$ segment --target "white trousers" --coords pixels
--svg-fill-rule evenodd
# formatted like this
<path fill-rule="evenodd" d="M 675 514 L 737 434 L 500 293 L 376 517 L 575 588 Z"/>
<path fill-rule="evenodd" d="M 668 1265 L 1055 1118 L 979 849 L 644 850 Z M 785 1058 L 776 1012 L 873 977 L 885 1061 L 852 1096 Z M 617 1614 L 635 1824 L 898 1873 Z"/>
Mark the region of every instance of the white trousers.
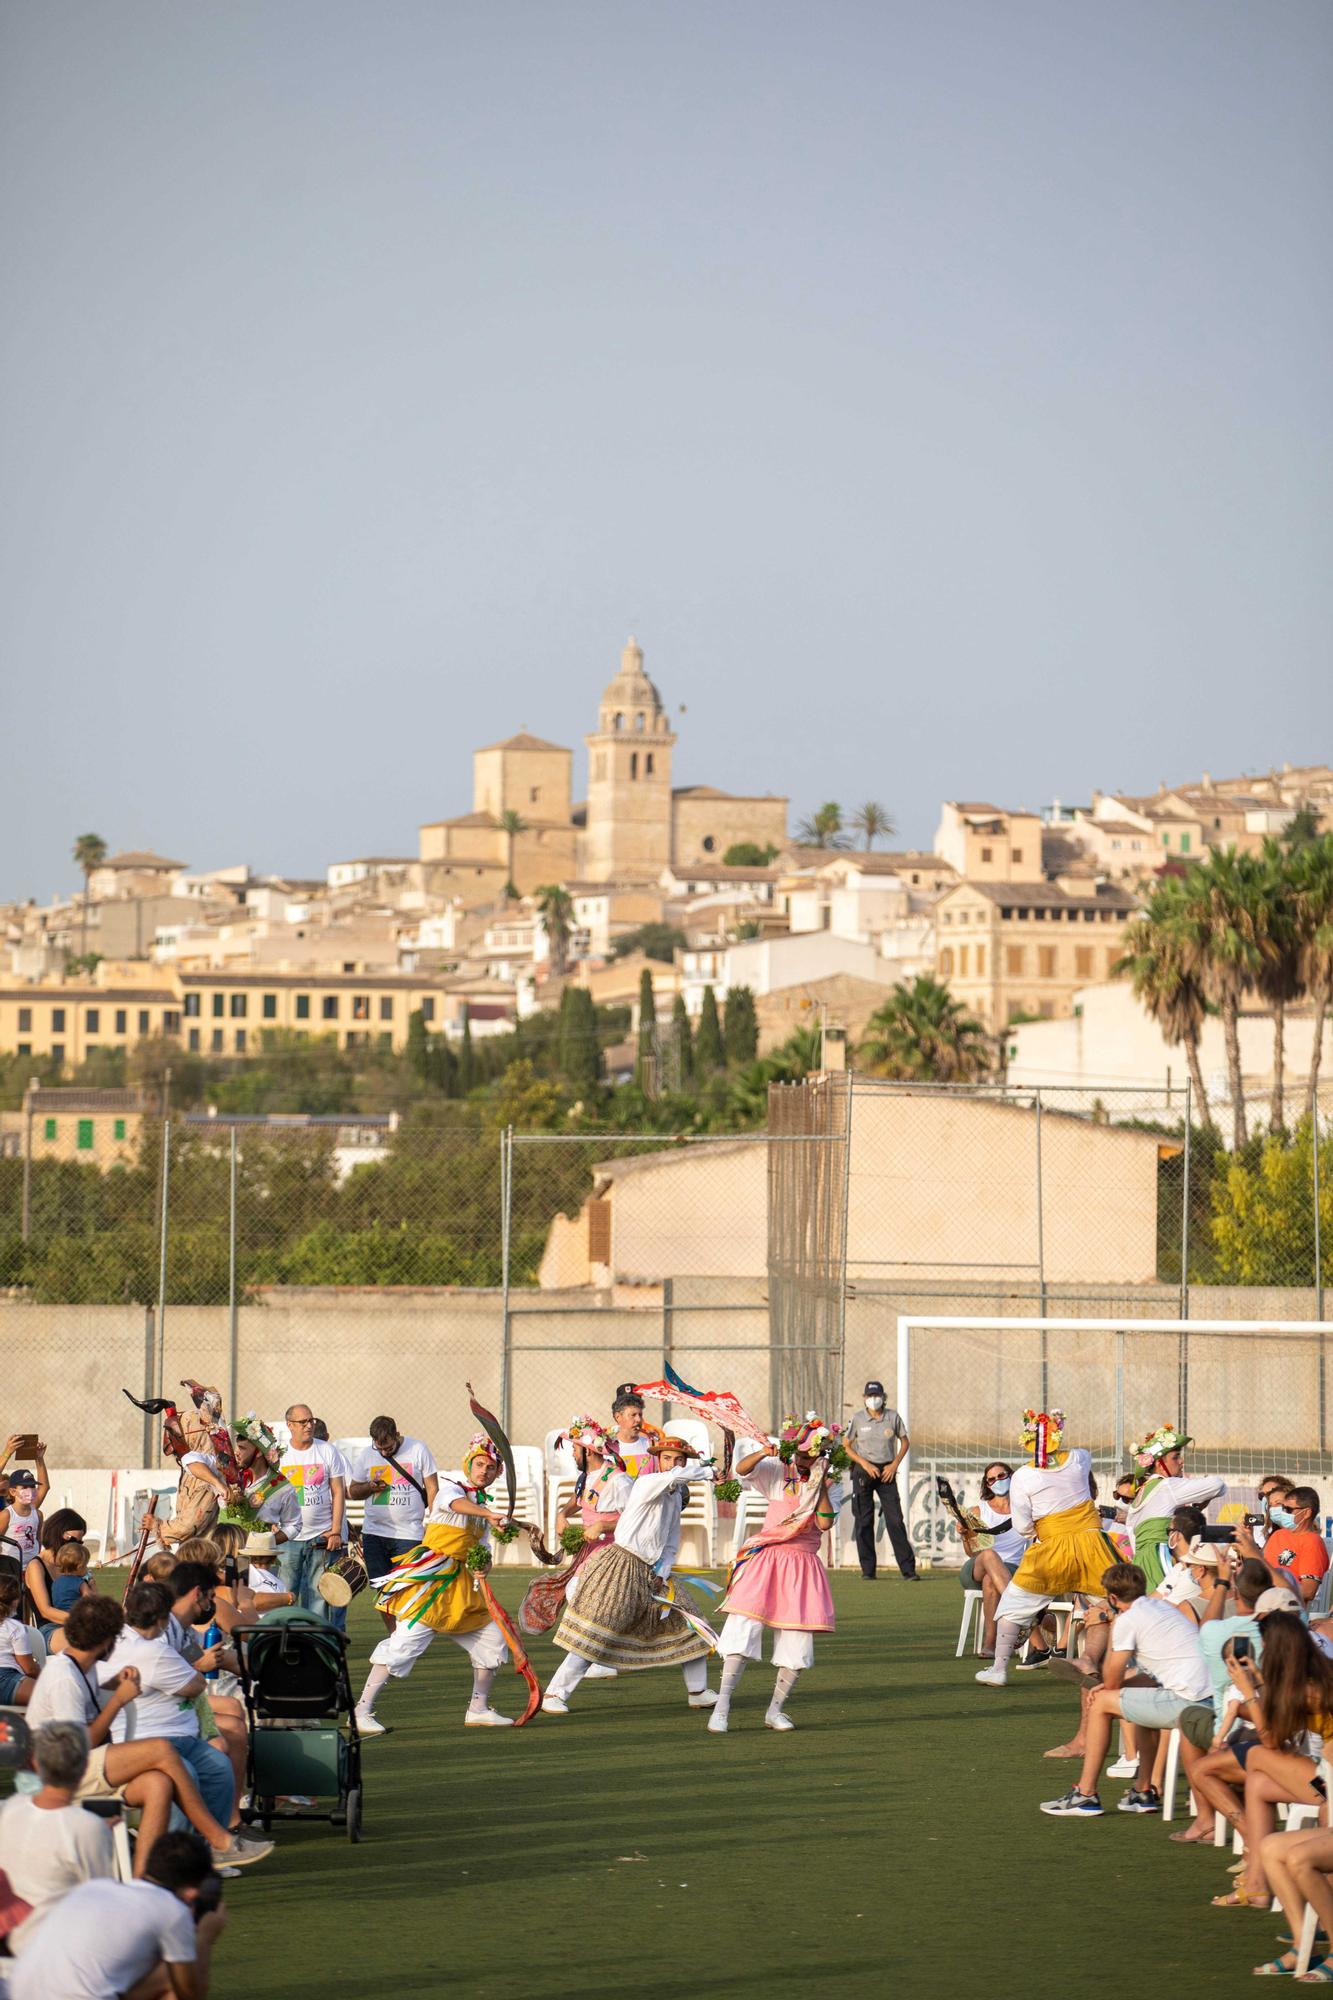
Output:
<path fill-rule="evenodd" d="M 484 1626 L 470 1631 L 441 1635 L 423 1623 L 412 1626 L 399 1622 L 394 1631 L 377 1645 L 371 1655 L 372 1664 L 386 1667 L 392 1677 L 405 1678 L 437 1636 L 448 1636 L 469 1655 L 474 1666 L 482 1669 L 502 1667 L 508 1656 L 507 1644 L 493 1620 Z"/>
<path fill-rule="evenodd" d="M 1042 1595 L 1017 1587 L 1012 1581 L 1003 1592 L 996 1610 L 997 1620 L 1009 1619 L 1021 1625 L 1030 1625 L 1053 1600 L 1053 1594 Z"/>
<path fill-rule="evenodd" d="M 762 1644 L 765 1631 L 772 1630 L 773 1640 L 771 1656 L 774 1666 L 802 1671 L 811 1668 L 814 1660 L 814 1636 L 811 1632 L 771 1628 L 750 1617 L 732 1612 L 727 1617 L 719 1635 L 719 1650 L 724 1658 L 737 1655 L 756 1662 L 762 1660 Z"/>

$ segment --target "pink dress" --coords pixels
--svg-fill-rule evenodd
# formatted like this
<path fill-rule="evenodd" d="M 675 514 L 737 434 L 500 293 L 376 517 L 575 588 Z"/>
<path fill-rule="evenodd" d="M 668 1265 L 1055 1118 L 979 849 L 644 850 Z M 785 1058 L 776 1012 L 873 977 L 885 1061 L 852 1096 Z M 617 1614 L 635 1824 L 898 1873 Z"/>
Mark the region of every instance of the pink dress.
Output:
<path fill-rule="evenodd" d="M 835 1624 L 834 1608 L 821 1549 L 823 1535 L 813 1518 L 789 1540 L 763 1545 L 747 1556 L 743 1548 L 722 1608 L 773 1628 L 814 1632 L 833 1631 Z M 766 1495 L 769 1501 L 761 1534 L 780 1528 L 800 1506 L 804 1488 L 786 1483 L 782 1462 L 775 1457 L 762 1460 L 747 1477 L 745 1483 Z"/>

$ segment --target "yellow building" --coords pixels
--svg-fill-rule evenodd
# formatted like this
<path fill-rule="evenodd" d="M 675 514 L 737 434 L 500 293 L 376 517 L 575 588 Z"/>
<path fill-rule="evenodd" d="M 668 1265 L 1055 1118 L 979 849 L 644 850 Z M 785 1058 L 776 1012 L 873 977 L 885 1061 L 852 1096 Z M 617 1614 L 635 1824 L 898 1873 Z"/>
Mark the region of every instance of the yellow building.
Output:
<path fill-rule="evenodd" d="M 27 1091 L 20 1111 L 0 1113 L 0 1153 L 7 1157 L 83 1162 L 103 1168 L 135 1161 L 146 1106 L 143 1095 L 138 1090 L 31 1087 Z"/>
<path fill-rule="evenodd" d="M 1042 821 L 1038 814 L 1008 811 L 987 803 L 946 801 L 934 845 L 935 853 L 953 865 L 959 876 L 971 882 L 1016 882 L 1039 883 L 1043 880 Z"/>
<path fill-rule="evenodd" d="M 1123 952 L 1123 928 L 1137 907 L 1135 899 L 1118 885 L 1097 883 L 1071 890 L 1054 883 L 1015 883 L 1000 885 L 965 881 L 943 895 L 936 907 L 935 975 L 964 1007 L 994 1034 L 1019 1015 L 1059 1019 L 1072 1013 L 1076 989 L 1107 978 Z"/>
<path fill-rule="evenodd" d="M 133 968 L 105 963 L 96 970 L 108 980 L 17 982 L 0 987 L 0 1052 L 76 1068 L 97 1047 L 127 1048 L 142 1040 L 179 1035 L 183 1008 L 177 982 L 158 967 L 143 965 Z M 127 976 L 132 969 L 150 977 L 138 981 Z"/>

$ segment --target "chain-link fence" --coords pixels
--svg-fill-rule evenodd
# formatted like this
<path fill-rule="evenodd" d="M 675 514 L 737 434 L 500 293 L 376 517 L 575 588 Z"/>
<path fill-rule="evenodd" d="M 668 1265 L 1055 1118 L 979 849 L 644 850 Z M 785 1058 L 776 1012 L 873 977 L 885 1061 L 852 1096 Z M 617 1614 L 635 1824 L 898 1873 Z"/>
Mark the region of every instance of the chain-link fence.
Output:
<path fill-rule="evenodd" d="M 384 1408 L 450 1452 L 466 1424 L 463 1382 L 507 1416 L 512 1434 L 532 1442 L 579 1407 L 604 1412 L 616 1381 L 659 1374 L 663 1356 L 697 1387 L 729 1386 L 768 1421 L 801 1407 L 846 1413 L 871 1375 L 893 1388 L 899 1315 L 1319 1321 L 1333 1267 L 1333 1086 L 1314 1120 L 1231 1153 L 1195 1116 L 1186 1090 L 1082 1091 L 901 1085 L 839 1073 L 772 1090 L 768 1132 L 574 1136 L 496 1130 L 470 1106 L 450 1105 L 446 1123 L 344 1114 L 297 1119 L 145 1115 L 116 1104 L 52 1136 L 40 1114 L 0 1162 L 0 1318 L 12 1428 L 45 1430 L 71 1463 L 137 1463 L 156 1435 L 118 1392 L 153 1395 L 188 1376 L 220 1385 L 231 1408 L 279 1412 L 296 1397 L 311 1401 L 336 1434 L 358 1434 Z"/>

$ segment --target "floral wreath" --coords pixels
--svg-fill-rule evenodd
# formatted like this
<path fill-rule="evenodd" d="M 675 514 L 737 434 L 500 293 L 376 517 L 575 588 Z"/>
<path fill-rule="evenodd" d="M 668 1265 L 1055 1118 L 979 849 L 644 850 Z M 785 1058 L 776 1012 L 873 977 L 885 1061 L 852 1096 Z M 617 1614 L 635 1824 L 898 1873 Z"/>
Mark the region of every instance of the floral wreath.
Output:
<path fill-rule="evenodd" d="M 843 1471 L 850 1463 L 841 1425 L 824 1423 L 814 1412 L 808 1412 L 803 1420 L 790 1415 L 784 1419 L 778 1439 L 778 1455 L 784 1464 L 791 1464 L 798 1451 L 811 1457 L 826 1459 L 830 1471 Z"/>
<path fill-rule="evenodd" d="M 1132 1442 L 1129 1448 L 1131 1455 L 1144 1470 L 1148 1469 L 1160 1458 L 1174 1451 L 1182 1450 L 1193 1442 L 1193 1438 L 1173 1424 L 1163 1424 L 1140 1442 Z"/>
<path fill-rule="evenodd" d="M 1024 1410 L 1020 1435 L 1023 1448 L 1030 1453 L 1037 1445 L 1040 1425 L 1045 1424 L 1046 1450 L 1050 1453 L 1060 1451 L 1066 1414 L 1058 1409 L 1043 1413 L 1030 1408 Z"/>

